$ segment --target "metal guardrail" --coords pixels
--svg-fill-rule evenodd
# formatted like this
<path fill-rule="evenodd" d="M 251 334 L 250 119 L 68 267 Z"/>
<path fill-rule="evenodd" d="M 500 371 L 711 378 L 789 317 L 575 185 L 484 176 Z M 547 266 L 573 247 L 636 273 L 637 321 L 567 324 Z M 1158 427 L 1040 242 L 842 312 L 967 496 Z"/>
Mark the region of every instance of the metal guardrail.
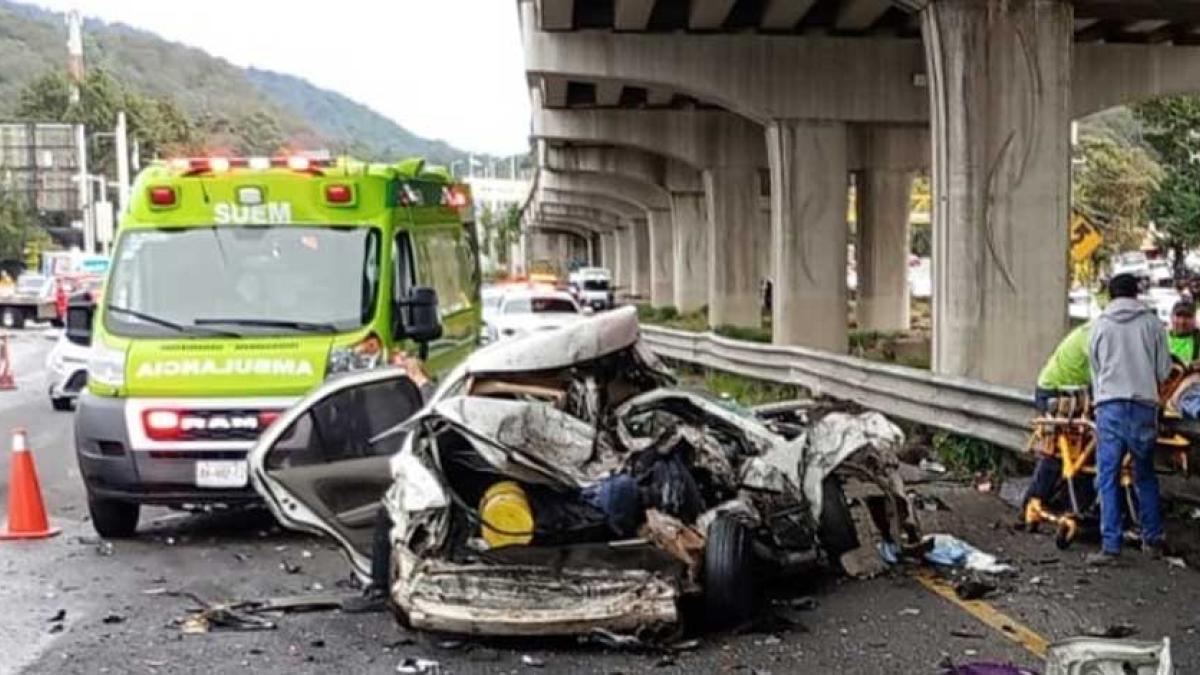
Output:
<path fill-rule="evenodd" d="M 710 333 L 700 333 L 643 325 L 640 332 L 648 346 L 661 357 L 761 380 L 804 387 L 813 393 L 856 403 L 901 419 L 984 440 L 1018 452 L 1025 449 L 1034 412 L 1031 394 L 1013 388 L 991 385 L 967 379 L 933 374 L 926 371 L 799 347 L 770 345 L 730 339 Z"/>

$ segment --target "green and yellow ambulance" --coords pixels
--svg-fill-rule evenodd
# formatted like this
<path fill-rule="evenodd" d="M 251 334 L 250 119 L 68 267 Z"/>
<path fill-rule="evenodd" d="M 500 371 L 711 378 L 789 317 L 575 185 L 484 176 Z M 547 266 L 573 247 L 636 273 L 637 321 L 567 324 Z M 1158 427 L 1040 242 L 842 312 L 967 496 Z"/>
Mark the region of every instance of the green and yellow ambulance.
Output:
<path fill-rule="evenodd" d="M 328 378 L 349 372 L 385 366 L 396 350 L 422 354 L 433 372 L 445 371 L 477 346 L 480 325 L 479 271 L 469 190 L 418 159 L 391 165 L 293 158 L 195 158 L 156 163 L 138 176 L 123 218 L 101 301 L 88 313 L 71 316 L 68 338 L 92 345 L 88 388 L 78 402 L 75 420 L 76 449 L 94 527 L 103 537 L 129 536 L 135 531 L 141 504 L 180 506 L 237 503 L 257 498 L 248 481 L 245 454 L 263 429 L 296 400 Z"/>

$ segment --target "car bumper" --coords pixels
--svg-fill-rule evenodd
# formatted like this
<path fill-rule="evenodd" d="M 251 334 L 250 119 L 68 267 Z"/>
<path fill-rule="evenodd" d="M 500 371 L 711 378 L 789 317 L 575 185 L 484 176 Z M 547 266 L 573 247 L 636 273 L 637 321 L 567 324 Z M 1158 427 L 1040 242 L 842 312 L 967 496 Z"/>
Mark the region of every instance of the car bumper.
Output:
<path fill-rule="evenodd" d="M 128 409 L 133 404 L 129 400 L 97 396 L 84 392 L 79 397 L 74 418 L 76 455 L 84 484 L 91 495 L 148 504 L 169 505 L 252 502 L 261 500 L 248 480 L 244 486 L 228 488 L 209 488 L 196 485 L 196 464 L 201 461 L 221 460 L 244 461 L 253 441 L 183 442 L 176 444 L 147 444 L 142 434 L 130 429 Z"/>
<path fill-rule="evenodd" d="M 85 387 L 87 382 L 87 374 L 86 365 L 80 364 L 78 365 L 68 365 L 53 367 L 49 374 L 49 394 L 51 398 L 60 399 L 73 399 L 78 398 Z"/>
<path fill-rule="evenodd" d="M 416 564 L 411 574 L 393 589 L 393 598 L 414 628 L 448 633 L 505 636 L 564 636 L 585 634 L 597 630 L 646 635 L 678 624 L 678 588 L 674 580 L 647 570 L 557 569 L 529 566 L 510 566 L 479 564 L 461 565 L 427 559 Z"/>

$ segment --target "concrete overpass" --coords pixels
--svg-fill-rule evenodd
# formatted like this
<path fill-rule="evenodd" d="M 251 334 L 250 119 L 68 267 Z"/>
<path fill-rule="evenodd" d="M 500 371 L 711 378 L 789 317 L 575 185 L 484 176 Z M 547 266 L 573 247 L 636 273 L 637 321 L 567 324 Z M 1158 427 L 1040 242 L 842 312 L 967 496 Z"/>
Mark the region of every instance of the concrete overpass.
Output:
<path fill-rule="evenodd" d="M 660 306 L 671 304 L 686 310 L 708 305 L 709 324 L 759 325 L 758 288 L 763 277 L 774 282 L 774 341 L 843 352 L 847 344 L 848 186 L 856 191 L 857 321 L 860 328 L 907 329 L 908 196 L 915 171 L 929 170 L 934 188 L 934 277 L 933 366 L 937 372 L 1025 386 L 1066 328 L 1067 232 L 1070 191 L 1069 124 L 1075 117 L 1146 97 L 1195 90 L 1200 86 L 1200 6 L 1197 0 L 518 0 L 542 167 L 561 179 L 584 174 L 612 179 L 569 182 L 570 194 L 621 199 L 641 212 L 616 214 L 628 236 L 614 238 L 619 260 L 629 262 L 631 286 Z M 678 272 L 701 251 L 703 266 Z"/>

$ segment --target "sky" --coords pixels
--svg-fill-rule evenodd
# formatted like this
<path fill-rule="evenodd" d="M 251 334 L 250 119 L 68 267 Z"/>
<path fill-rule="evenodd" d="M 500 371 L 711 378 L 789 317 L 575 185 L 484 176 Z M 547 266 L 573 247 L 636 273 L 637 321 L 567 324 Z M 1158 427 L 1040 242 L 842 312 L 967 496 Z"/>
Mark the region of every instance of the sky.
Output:
<path fill-rule="evenodd" d="M 86 16 L 124 23 L 209 52 L 239 66 L 252 66 L 302 77 L 321 87 L 337 91 L 384 114 L 418 135 L 447 141 L 464 150 L 502 154 L 527 152 L 530 114 L 515 0 L 335 0 L 329 3 L 268 0 L 208 0 L 184 3 L 167 0 L 32 0 L 36 4 L 56 11 L 79 10 Z"/>

